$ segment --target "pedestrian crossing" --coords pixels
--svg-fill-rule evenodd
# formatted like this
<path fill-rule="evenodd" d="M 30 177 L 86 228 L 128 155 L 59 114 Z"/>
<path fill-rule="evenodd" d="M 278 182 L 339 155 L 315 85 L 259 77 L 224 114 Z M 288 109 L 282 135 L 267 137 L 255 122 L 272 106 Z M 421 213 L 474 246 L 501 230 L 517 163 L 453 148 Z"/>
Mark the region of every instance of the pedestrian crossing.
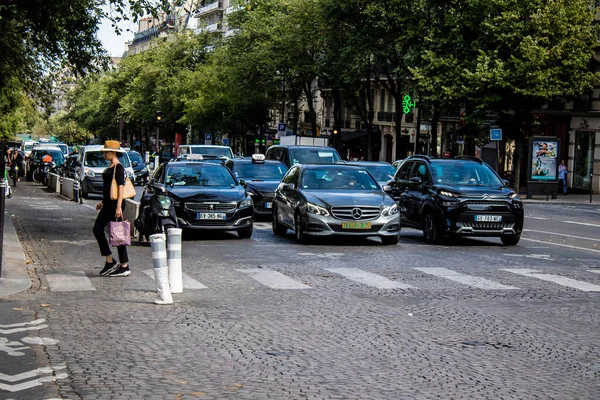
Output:
<path fill-rule="evenodd" d="M 599 270 L 581 271 L 582 275 L 575 279 L 565 275 L 524 268 L 510 268 L 482 271 L 482 273 L 493 271 L 501 274 L 497 281 L 481 276 L 470 275 L 457 270 L 437 267 L 423 267 L 405 268 L 393 273 L 376 273 L 357 268 L 329 268 L 322 268 L 340 279 L 333 281 L 326 281 L 319 279 L 322 275 L 312 273 L 298 277 L 287 272 L 268 268 L 238 269 L 232 270 L 234 283 L 228 282 L 229 286 L 239 285 L 244 286 L 259 284 L 259 287 L 277 290 L 305 290 L 326 288 L 332 282 L 340 283 L 350 290 L 362 287 L 388 291 L 398 290 L 403 291 L 468 288 L 486 291 L 515 291 L 541 287 L 547 290 L 566 288 L 584 292 L 600 292 L 600 283 L 597 276 Z M 104 283 L 106 279 L 88 271 L 71 271 L 46 274 L 50 292 L 88 292 L 100 290 L 95 286 L 101 287 L 103 291 L 108 290 Z M 147 269 L 120 280 L 137 287 L 146 286 L 150 291 L 153 287 L 154 273 L 152 269 Z M 196 277 L 183 273 L 183 290 L 206 290 L 221 284 L 200 278 L 203 282 L 197 281 Z M 144 285 L 139 282 L 140 276 L 147 281 Z"/>

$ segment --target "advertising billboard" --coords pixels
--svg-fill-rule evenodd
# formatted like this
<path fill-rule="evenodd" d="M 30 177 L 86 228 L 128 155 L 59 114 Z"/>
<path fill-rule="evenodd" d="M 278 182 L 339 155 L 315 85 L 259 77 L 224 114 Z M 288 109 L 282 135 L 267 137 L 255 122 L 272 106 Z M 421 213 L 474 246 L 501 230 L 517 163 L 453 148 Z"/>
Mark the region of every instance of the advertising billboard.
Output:
<path fill-rule="evenodd" d="M 537 138 L 532 141 L 531 174 L 531 181 L 554 181 L 558 179 L 557 172 L 559 154 L 559 142 L 554 138 L 543 139 L 541 138 Z"/>

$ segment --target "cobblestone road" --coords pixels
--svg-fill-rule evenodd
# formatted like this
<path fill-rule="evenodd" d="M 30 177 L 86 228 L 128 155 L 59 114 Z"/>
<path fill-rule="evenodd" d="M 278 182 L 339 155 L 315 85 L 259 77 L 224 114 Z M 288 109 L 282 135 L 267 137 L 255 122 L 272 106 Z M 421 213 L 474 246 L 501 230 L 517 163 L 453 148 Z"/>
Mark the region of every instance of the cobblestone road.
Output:
<path fill-rule="evenodd" d="M 331 241 L 307 246 L 296 245 L 292 237 L 273 237 L 268 222 L 257 223 L 254 238 L 241 241 L 232 234 L 187 237 L 183 246 L 184 270 L 191 284 L 205 289 L 185 289 L 172 306 L 154 306 L 153 281 L 146 272 L 152 269 L 150 247 L 133 245 L 130 249 L 132 274 L 125 278 L 98 277 L 102 261 L 91 233 L 94 200 L 79 206 L 25 183 L 6 206 L 23 244 L 34 284 L 30 291 L 10 297 L 10 306 L 46 322 L 47 328 L 38 330 L 38 336 L 57 339 L 57 344 L 45 346 L 38 366 L 66 366 L 64 378 L 46 384 L 44 395 L 69 399 L 271 399 L 600 399 L 600 323 L 596 309 L 600 303 L 600 252 L 593 252 L 600 239 L 600 212 L 597 206 L 570 209 L 540 205 L 529 205 L 525 211 L 555 224 L 565 218 L 587 224 L 582 238 L 547 234 L 534 220 L 526 220 L 531 230 L 517 248 L 503 247 L 498 240 L 449 240 L 442 246 L 424 246 L 420 233 L 406 229 L 398 246 L 391 247 L 372 242 Z M 60 284 L 66 275 L 78 281 L 77 290 Z M 282 284 L 292 282 L 300 289 L 276 289 Z M 0 398 L 19 398 L 13 394 L 0 391 Z"/>

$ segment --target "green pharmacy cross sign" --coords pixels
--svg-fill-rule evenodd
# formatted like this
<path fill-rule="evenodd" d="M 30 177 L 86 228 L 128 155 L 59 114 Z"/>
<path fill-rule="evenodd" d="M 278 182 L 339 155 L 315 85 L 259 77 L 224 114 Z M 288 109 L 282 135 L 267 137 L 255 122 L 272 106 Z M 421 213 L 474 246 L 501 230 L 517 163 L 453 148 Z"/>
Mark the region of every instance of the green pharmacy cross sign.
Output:
<path fill-rule="evenodd" d="M 416 108 L 416 101 L 413 101 L 410 95 L 405 95 L 402 102 L 403 112 L 405 114 L 409 114 L 413 108 Z"/>

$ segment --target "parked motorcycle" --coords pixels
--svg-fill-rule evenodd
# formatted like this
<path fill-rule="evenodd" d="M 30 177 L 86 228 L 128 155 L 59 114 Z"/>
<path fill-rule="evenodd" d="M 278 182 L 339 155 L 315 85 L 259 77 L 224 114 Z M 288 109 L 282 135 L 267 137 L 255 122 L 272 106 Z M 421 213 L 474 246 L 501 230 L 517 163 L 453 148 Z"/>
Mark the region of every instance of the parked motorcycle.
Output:
<path fill-rule="evenodd" d="M 167 233 L 169 228 L 178 228 L 178 222 L 173 202 L 168 196 L 160 194 L 144 194 L 141 200 L 139 214 L 134 223 L 138 233 L 138 240 L 141 242 L 144 237 L 148 241 L 150 236 L 157 233 Z"/>
<path fill-rule="evenodd" d="M 47 185 L 50 172 L 55 171 L 56 169 L 56 163 L 52 161 L 47 162 L 42 162 L 32 174 L 32 178 L 35 183 L 41 183 Z"/>

